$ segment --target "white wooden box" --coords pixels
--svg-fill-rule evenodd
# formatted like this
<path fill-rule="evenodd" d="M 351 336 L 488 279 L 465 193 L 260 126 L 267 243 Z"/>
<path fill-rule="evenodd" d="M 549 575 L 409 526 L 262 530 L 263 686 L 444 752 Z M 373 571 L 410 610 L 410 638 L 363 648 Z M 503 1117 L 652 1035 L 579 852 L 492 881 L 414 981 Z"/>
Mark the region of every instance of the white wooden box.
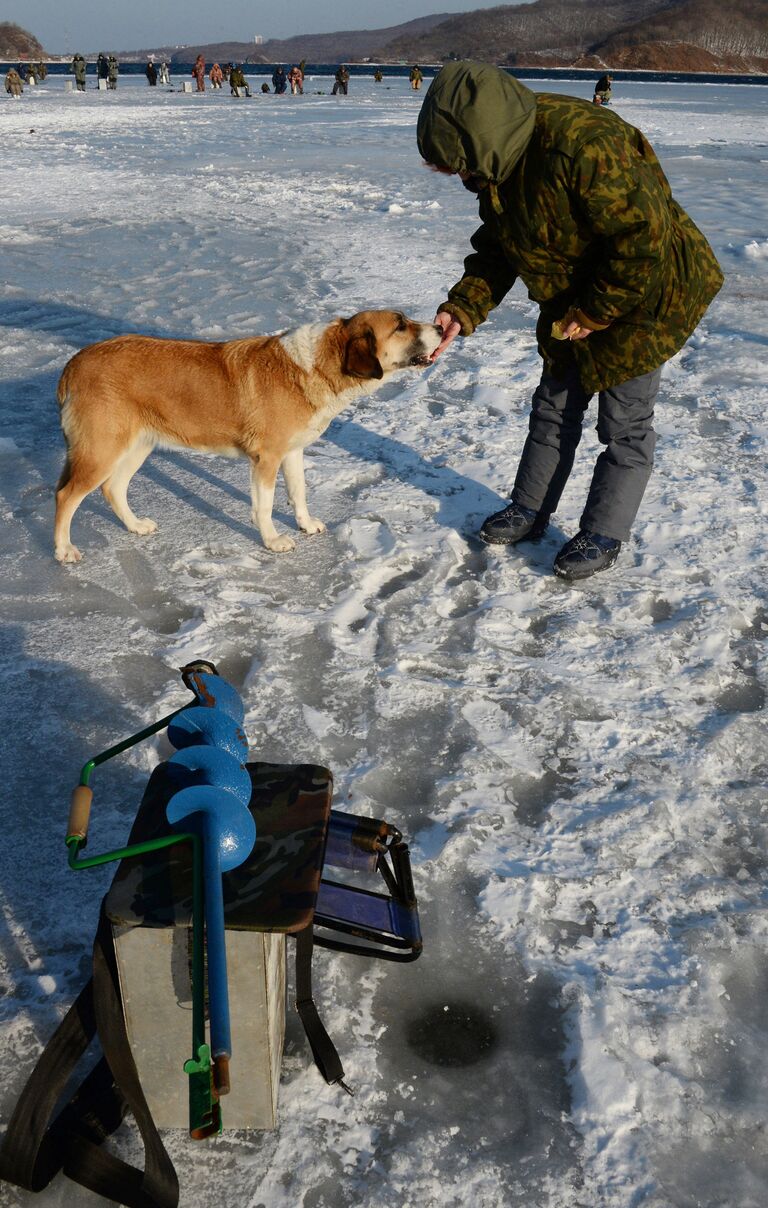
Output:
<path fill-rule="evenodd" d="M 112 925 L 128 1037 L 144 1093 L 157 1127 L 188 1129 L 188 1078 L 182 1067 L 192 1054 L 191 932 L 185 927 L 129 927 Z M 276 1127 L 279 1082 L 285 1027 L 286 976 L 285 967 L 285 936 L 280 933 L 226 930 L 226 943 L 232 1039 L 231 1092 L 221 1099 L 223 1126 L 227 1129 L 270 1129 Z"/>

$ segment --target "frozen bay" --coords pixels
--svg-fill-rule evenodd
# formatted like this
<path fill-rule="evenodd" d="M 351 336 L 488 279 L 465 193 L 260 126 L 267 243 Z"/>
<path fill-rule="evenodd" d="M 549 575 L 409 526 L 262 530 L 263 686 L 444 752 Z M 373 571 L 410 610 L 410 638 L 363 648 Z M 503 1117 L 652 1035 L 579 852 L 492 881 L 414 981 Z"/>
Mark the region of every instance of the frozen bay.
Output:
<path fill-rule="evenodd" d="M 98 495 L 83 503 L 72 530 L 84 563 L 61 568 L 52 557 L 53 490 L 64 458 L 54 390 L 62 366 L 80 346 L 126 331 L 224 340 L 383 305 L 429 320 L 462 266 L 477 204 L 458 184 L 423 170 L 414 141 L 419 103 L 404 80 L 352 79 L 349 98 L 330 98 L 327 77 L 308 79 L 304 98 L 261 96 L 249 100 L 151 89 L 138 77 L 122 79 L 116 94 L 64 94 L 61 77 L 0 106 L 6 165 L 0 235 L 0 462 L 4 766 L 2 1120 L 7 1116 L 41 1048 L 87 976 L 90 940 L 110 872 L 69 873 L 63 841 L 70 789 L 85 758 L 184 702 L 176 668 L 192 656 L 211 657 L 243 693 L 253 758 L 326 764 L 334 772 L 338 805 L 391 820 L 411 838 L 426 946 L 420 962 L 401 969 L 319 954 L 316 997 L 358 1094 L 351 1100 L 320 1080 L 296 1020 L 290 1021 L 278 1131 L 194 1145 L 181 1133 L 168 1136 L 186 1206 L 488 1208 L 761 1208 L 768 1194 L 766 997 L 768 970 L 765 516 L 768 490 L 768 89 L 760 86 L 617 84 L 614 109 L 651 138 L 678 198 L 715 246 L 727 283 L 689 344 L 665 369 L 657 414 L 658 462 L 632 539 L 612 572 L 575 589 L 549 574 L 556 549 L 576 528 L 597 444 L 589 422 L 562 507 L 545 540 L 517 551 L 485 549 L 472 534 L 510 487 L 539 370 L 532 305 L 518 286 L 482 329 L 421 375 L 408 375 L 340 417 L 307 455 L 310 507 L 329 527 L 285 557 L 266 552 L 249 524 L 247 463 L 157 451 L 132 486 L 136 510 L 162 522 L 155 537 L 127 534 Z M 123 840 L 162 742 L 130 753 L 100 773 L 92 835 L 96 851 Z M 454 1067 L 419 1038 L 443 1007 L 477 1011 L 493 1041 L 474 1064 Z M 60 1177 L 36 1199 L 3 1185 L 0 1203 L 76 1208 L 102 1202 Z M 588 95 L 584 83 L 536 83 L 538 88 Z M 294 528 L 279 487 L 275 521 Z"/>

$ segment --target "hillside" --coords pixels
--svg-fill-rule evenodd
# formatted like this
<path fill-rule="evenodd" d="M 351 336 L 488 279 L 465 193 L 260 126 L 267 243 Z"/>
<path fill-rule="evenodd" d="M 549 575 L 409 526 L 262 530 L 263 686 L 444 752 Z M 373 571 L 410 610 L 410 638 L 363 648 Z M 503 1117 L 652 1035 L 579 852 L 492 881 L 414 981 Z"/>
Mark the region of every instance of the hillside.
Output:
<path fill-rule="evenodd" d="M 741 0 L 737 9 L 725 10 L 719 0 L 591 0 L 536 0 L 529 4 L 504 5 L 458 14 L 435 14 L 383 29 L 311 34 L 260 43 L 235 42 L 153 49 L 177 62 L 191 62 L 199 51 L 208 60 L 260 63 L 290 62 L 329 63 L 370 61 L 437 63 L 453 58 L 471 58 L 517 67 L 572 67 L 720 72 L 768 72 L 768 0 Z M 148 51 L 137 51 L 123 57 L 144 58 Z"/>
<path fill-rule="evenodd" d="M 768 2 L 764 0 L 740 0 L 739 6 L 726 11 L 716 0 L 687 0 L 657 14 L 649 21 L 626 29 L 608 39 L 599 49 L 600 56 L 616 67 L 655 69 L 654 63 L 674 57 L 677 62 L 690 65 L 680 69 L 695 71 L 728 70 L 768 71 Z"/>
<path fill-rule="evenodd" d="M 289 39 L 270 39 L 257 46 L 252 42 L 232 42 L 196 45 L 166 50 L 170 60 L 178 62 L 193 61 L 199 52 L 208 60 L 259 63 L 291 63 L 303 60 L 314 63 L 357 61 L 376 55 L 384 46 L 396 39 L 418 39 L 446 20 L 449 14 L 435 13 L 395 26 L 374 30 L 343 31 L 324 34 L 299 35 Z M 142 57 L 146 52 L 135 52 L 135 57 Z"/>
<path fill-rule="evenodd" d="M 538 0 L 531 4 L 499 7 L 454 16 L 417 40 L 397 38 L 384 48 L 391 58 L 406 57 L 426 62 L 455 57 L 470 57 L 517 66 L 603 66 L 632 69 L 700 71 L 768 71 L 768 0 L 741 0 L 738 10 L 726 9 L 714 0 L 623 0 L 606 6 L 591 0 Z"/>
<path fill-rule="evenodd" d="M 523 63 L 529 54 L 553 53 L 570 61 L 626 26 L 633 25 L 666 5 L 670 0 L 616 0 L 608 5 L 590 0 L 536 0 L 535 3 L 489 8 L 455 15 L 418 39 L 397 38 L 385 47 L 391 57 L 415 58 L 426 62 L 468 57 L 497 62 L 512 61 Z"/>
<path fill-rule="evenodd" d="M 15 23 L 7 22 L 0 22 L 0 60 L 9 61 L 14 61 L 18 59 L 44 59 L 48 57 L 40 42 L 31 34 Z"/>

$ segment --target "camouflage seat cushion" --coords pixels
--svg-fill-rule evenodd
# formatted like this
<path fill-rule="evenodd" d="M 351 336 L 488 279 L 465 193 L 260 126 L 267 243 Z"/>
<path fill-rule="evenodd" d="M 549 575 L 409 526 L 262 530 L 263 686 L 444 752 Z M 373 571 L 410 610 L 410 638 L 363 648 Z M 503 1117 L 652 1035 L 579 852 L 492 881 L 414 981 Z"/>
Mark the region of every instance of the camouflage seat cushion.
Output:
<path fill-rule="evenodd" d="M 223 876 L 226 927 L 239 930 L 298 932 L 311 923 L 320 883 L 332 797 L 332 773 L 318 765 L 281 765 L 254 763 L 247 765 L 253 788 L 250 809 L 256 822 L 257 840 L 245 863 Z M 125 926 L 190 926 L 192 902 L 192 856 L 190 844 L 181 844 L 120 862 L 104 906 L 110 922 Z M 132 845 L 170 833 L 164 810 L 174 790 L 164 763 L 153 771 L 128 840 Z"/>

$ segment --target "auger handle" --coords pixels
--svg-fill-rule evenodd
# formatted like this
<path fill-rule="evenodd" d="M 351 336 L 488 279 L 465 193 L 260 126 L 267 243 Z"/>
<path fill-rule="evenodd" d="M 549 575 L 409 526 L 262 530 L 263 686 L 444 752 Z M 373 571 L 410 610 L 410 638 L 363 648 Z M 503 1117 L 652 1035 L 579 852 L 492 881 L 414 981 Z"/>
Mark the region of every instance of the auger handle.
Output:
<path fill-rule="evenodd" d="M 94 792 L 86 785 L 80 784 L 73 790 L 68 821 L 67 844 L 74 839 L 83 845 L 86 841 L 91 807 Z"/>

